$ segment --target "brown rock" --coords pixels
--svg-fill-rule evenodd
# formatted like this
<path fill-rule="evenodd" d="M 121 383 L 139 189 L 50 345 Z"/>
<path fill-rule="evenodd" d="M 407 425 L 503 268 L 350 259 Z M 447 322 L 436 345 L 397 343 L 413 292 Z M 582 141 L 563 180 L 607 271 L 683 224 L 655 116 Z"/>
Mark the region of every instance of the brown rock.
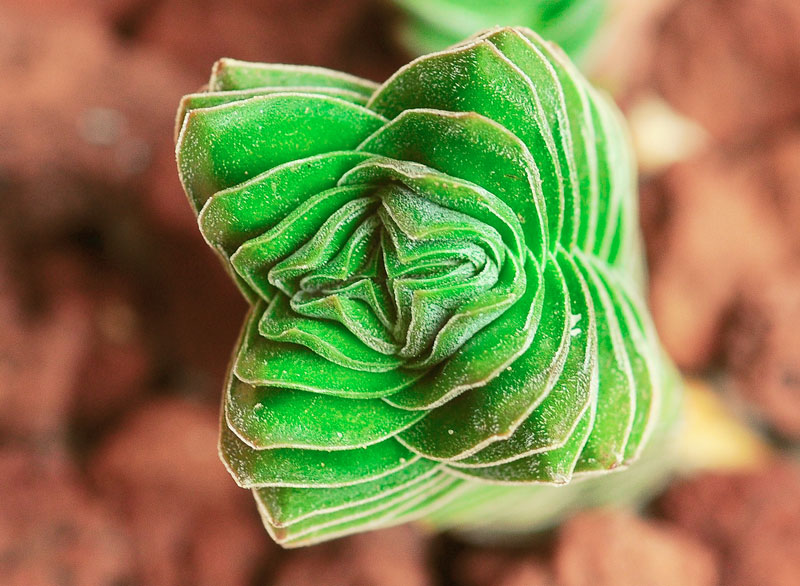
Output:
<path fill-rule="evenodd" d="M 646 216 L 645 232 L 653 235 L 648 250 L 652 272 L 651 297 L 655 321 L 666 347 L 680 366 L 690 369 L 703 369 L 719 354 L 723 324 L 742 292 L 760 288 L 775 275 L 783 273 L 796 262 L 795 243 L 796 233 L 782 206 L 776 203 L 768 188 L 773 163 L 770 156 L 757 152 L 716 152 L 674 167 L 651 189 L 645 191 L 645 198 L 657 198 L 659 202 L 645 201 L 644 208 L 659 211 Z"/>
<path fill-rule="evenodd" d="M 715 550 L 720 561 L 721 583 L 727 586 L 790 586 L 800 583 L 800 468 L 796 463 L 777 462 L 761 470 L 738 474 L 708 474 L 676 484 L 661 500 L 660 508 L 668 519 Z"/>
<path fill-rule="evenodd" d="M 774 206 L 780 217 L 794 259 L 800 264 L 800 232 L 796 229 L 800 222 L 800 130 L 778 134 L 772 141 L 764 143 L 764 155 L 758 158 L 759 172 L 765 187 L 767 205 Z"/>
<path fill-rule="evenodd" d="M 80 586 L 102 586 L 134 583 L 133 557 L 128 537 L 123 527 L 104 506 L 92 498 L 79 483 L 75 472 L 66 461 L 51 457 L 44 457 L 34 452 L 7 448 L 0 452 L 0 541 L 0 579 L 5 586 L 59 586 L 65 584 Z"/>
<path fill-rule="evenodd" d="M 800 30 L 800 5 L 794 0 L 683 0 L 663 21 L 653 61 L 653 83 L 675 107 L 698 121 L 717 138 L 739 142 L 752 140 L 754 136 L 800 115 L 800 94 L 796 91 L 800 80 L 800 45 L 797 41 Z"/>
<path fill-rule="evenodd" d="M 77 373 L 72 382 L 70 405 L 70 419 L 79 425 L 101 426 L 127 408 L 140 396 L 146 393 L 153 367 L 151 354 L 137 305 L 131 280 L 111 271 L 98 271 L 81 256 L 61 254 L 42 258 L 38 268 L 40 294 L 50 303 L 65 295 L 71 295 L 82 300 L 88 322 L 85 351 L 76 367 Z"/>
<path fill-rule="evenodd" d="M 273 582 L 274 586 L 316 586 L 320 584 L 335 584 L 339 586 L 431 586 L 434 582 L 425 565 L 425 542 L 410 525 L 358 535 L 348 538 L 288 553 Z"/>
<path fill-rule="evenodd" d="M 557 586 L 550 571 L 543 566 L 531 560 L 525 560 L 510 567 L 508 571 L 497 586 Z"/>
<path fill-rule="evenodd" d="M 223 56 L 254 61 L 304 64 L 337 67 L 336 57 L 340 56 L 358 17 L 370 3 L 365 0 L 353 0 L 346 2 L 334 0 L 274 0 L 264 3 L 253 3 L 240 0 L 223 4 L 209 0 L 188 3 L 177 0 L 167 0 L 160 3 L 141 27 L 140 38 L 143 42 L 154 45 L 170 54 L 199 75 L 207 76 L 214 61 Z M 199 31 L 214 31 L 210 35 Z"/>
<path fill-rule="evenodd" d="M 679 530 L 656 522 L 643 520 L 624 512 L 598 511 L 583 514 L 570 520 L 561 530 L 554 559 L 555 568 L 558 584 L 565 586 L 642 586 L 711 586 L 717 583 L 717 572 L 711 552 L 697 540 Z"/>
<path fill-rule="evenodd" d="M 0 365 L 0 378 L 5 377 L 6 383 L 0 394 L 7 391 L 9 398 L 4 405 L 10 414 L 43 411 L 29 420 L 57 435 L 71 425 L 101 427 L 144 393 L 152 371 L 151 356 L 136 305 L 130 280 L 108 271 L 100 271 L 82 255 L 71 253 L 40 253 L 39 257 L 25 263 L 28 274 L 14 288 L 18 293 L 7 298 L 6 309 L 14 314 L 7 320 L 6 343 L 4 367 Z"/>
<path fill-rule="evenodd" d="M 33 317 L 26 311 L 15 287 L 0 291 L 0 352 L 0 435 L 27 443 L 60 449 L 60 444 L 65 440 L 67 416 L 71 407 L 73 389 L 77 382 L 81 364 L 87 354 L 91 330 L 89 309 L 86 299 L 74 294 L 67 293 L 55 298 L 43 314 Z"/>
<path fill-rule="evenodd" d="M 543 560 L 527 553 L 482 548 L 469 551 L 465 554 L 457 558 L 454 567 L 455 577 L 459 586 L 555 586 L 556 583 L 551 570 Z"/>
<path fill-rule="evenodd" d="M 106 498 L 124 513 L 133 536 L 137 559 L 145 583 L 163 585 L 204 584 L 249 584 L 256 567 L 273 552 L 264 530 L 260 527 L 249 493 L 238 489 L 217 458 L 218 415 L 215 411 L 186 401 L 160 400 L 149 404 L 129 418 L 106 444 L 91 464 L 91 471 Z"/>
<path fill-rule="evenodd" d="M 22 0 L 6 0 L 5 4 L 24 14 L 28 17 L 43 20 L 57 20 L 78 13 L 86 20 L 97 20 L 111 26 L 142 12 L 146 12 L 148 0 L 50 0 L 46 3 L 33 3 Z"/>
<path fill-rule="evenodd" d="M 157 226 L 171 232 L 180 232 L 191 235 L 199 233 L 196 217 L 187 199 L 179 180 L 175 158 L 175 148 L 172 142 L 161 141 L 154 147 L 152 164 L 144 180 L 144 186 L 143 196 L 146 207 L 147 219 Z M 190 93 L 198 89 L 192 86 L 183 87 L 183 93 Z M 177 110 L 177 102 L 173 105 Z"/>
<path fill-rule="evenodd" d="M 202 78 L 194 78 L 159 53 L 141 47 L 122 44 L 99 19 L 66 10 L 25 10 L 16 3 L 0 7 L 0 58 L 6 86 L 15 90 L 0 94 L 0 108 L 14 114 L 6 117 L 0 147 L 0 174 L 11 187 L 0 202 L 0 214 L 14 234 L 42 241 L 53 238 L 55 232 L 92 222 L 119 224 L 148 200 L 141 187 L 156 183 L 161 167 L 152 163 L 157 155 L 172 161 L 171 183 L 175 200 L 185 205 L 175 174 L 171 130 L 179 97 L 202 83 Z M 194 221 L 189 221 L 186 228 L 195 230 Z M 182 216 L 174 215 L 165 220 L 171 222 Z"/>
<path fill-rule="evenodd" d="M 92 326 L 93 334 L 89 351 L 75 385 L 73 411 L 81 423 L 101 424 L 109 418 L 117 415 L 147 390 L 146 386 L 152 372 L 152 361 L 141 327 L 141 320 L 129 298 L 121 291 L 112 286 L 106 288 L 102 296 L 94 299 Z"/>
<path fill-rule="evenodd" d="M 159 261 L 154 270 L 158 287 L 156 301 L 150 309 L 149 319 L 164 346 L 164 352 L 185 368 L 183 375 L 190 379 L 192 387 L 186 390 L 217 400 L 221 391 L 228 364 L 247 312 L 248 305 L 217 257 L 202 239 L 196 227 L 192 235 L 164 234 L 159 243 Z"/>
<path fill-rule="evenodd" d="M 455 581 L 461 586 L 486 586 L 496 584 L 505 574 L 508 567 L 518 561 L 519 556 L 510 555 L 508 552 L 485 548 L 471 548 L 455 558 L 452 563 Z"/>
<path fill-rule="evenodd" d="M 727 327 L 725 357 L 735 381 L 735 390 L 759 416 L 783 436 L 796 441 L 800 439 L 800 331 L 797 326 L 800 322 L 800 271 L 790 274 L 779 274 L 762 288 L 749 291 Z"/>

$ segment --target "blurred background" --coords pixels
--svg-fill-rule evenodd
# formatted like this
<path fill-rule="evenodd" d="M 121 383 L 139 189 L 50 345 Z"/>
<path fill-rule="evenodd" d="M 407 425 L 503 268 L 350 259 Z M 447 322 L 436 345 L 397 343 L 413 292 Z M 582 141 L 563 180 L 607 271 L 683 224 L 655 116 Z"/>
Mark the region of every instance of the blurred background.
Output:
<path fill-rule="evenodd" d="M 691 416 L 687 428 L 697 452 L 687 467 L 645 511 L 585 511 L 551 532 L 513 547 L 478 546 L 409 526 L 345 539 L 305 550 L 283 552 L 267 538 L 248 492 L 237 488 L 216 457 L 218 407 L 224 370 L 247 306 L 201 238 L 177 178 L 173 150 L 173 117 L 180 97 L 203 86 L 217 57 L 328 66 L 381 82 L 410 57 L 395 40 L 401 12 L 377 0 L 1 0 L 0 10 L 0 584 L 12 586 L 67 585 L 395 586 L 800 585 L 800 227 L 800 3 L 796 0 L 615 0 L 582 65 L 592 80 L 612 93 L 629 118 L 641 166 L 641 210 L 651 272 L 651 304 L 664 344 L 689 380 Z"/>

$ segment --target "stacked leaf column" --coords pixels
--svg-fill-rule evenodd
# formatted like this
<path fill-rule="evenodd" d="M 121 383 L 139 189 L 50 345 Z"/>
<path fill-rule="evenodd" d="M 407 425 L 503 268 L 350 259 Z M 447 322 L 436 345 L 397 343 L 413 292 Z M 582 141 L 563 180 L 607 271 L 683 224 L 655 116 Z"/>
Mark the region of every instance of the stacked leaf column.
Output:
<path fill-rule="evenodd" d="M 491 30 L 454 48 L 413 61 L 381 85 L 324 69 L 221 61 L 215 66 L 208 92 L 185 96 L 179 113 L 178 160 L 181 178 L 206 240 L 219 254 L 252 306 L 232 363 L 224 399 L 221 454 L 238 484 L 253 490 L 269 532 L 285 546 L 303 545 L 425 516 L 469 497 L 477 483 L 520 485 L 520 491 L 542 483 L 567 484 L 576 476 L 624 467 L 638 458 L 654 429 L 659 428 L 674 388 L 643 302 L 643 264 L 638 225 L 634 166 L 620 115 L 610 101 L 593 89 L 561 52 L 525 28 Z"/>

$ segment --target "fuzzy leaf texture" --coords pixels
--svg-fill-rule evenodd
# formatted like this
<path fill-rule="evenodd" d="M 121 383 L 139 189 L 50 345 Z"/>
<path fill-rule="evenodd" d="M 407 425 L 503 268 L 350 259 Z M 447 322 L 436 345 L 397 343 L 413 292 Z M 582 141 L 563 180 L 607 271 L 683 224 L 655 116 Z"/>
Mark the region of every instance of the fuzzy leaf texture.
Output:
<path fill-rule="evenodd" d="M 547 40 L 555 42 L 573 59 L 581 58 L 601 24 L 607 11 L 608 0 L 392 0 L 402 13 L 397 32 L 400 42 L 410 51 L 416 55 L 442 50 L 483 29 L 499 25 L 523 25 L 535 31 Z"/>
<path fill-rule="evenodd" d="M 636 460 L 661 418 L 669 373 L 643 302 L 642 257 L 638 225 L 634 166 L 620 114 L 609 100 L 590 86 L 561 51 L 526 28 L 493 29 L 446 51 L 425 56 L 404 67 L 381 86 L 331 70 L 222 60 L 215 65 L 207 92 L 185 96 L 178 117 L 177 156 L 180 176 L 206 241 L 220 256 L 251 306 L 230 370 L 222 408 L 220 454 L 239 486 L 252 489 L 270 534 L 288 548 L 423 517 L 470 499 L 475 486 L 523 487 L 569 484 L 573 477 L 621 468 Z"/>

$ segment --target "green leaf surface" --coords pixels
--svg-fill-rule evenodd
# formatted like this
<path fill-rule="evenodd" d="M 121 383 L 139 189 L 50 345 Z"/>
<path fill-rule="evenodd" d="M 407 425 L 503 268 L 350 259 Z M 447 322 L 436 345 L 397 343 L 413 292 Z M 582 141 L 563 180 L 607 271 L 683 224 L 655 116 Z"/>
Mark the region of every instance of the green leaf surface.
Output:
<path fill-rule="evenodd" d="M 502 440 L 509 436 L 532 408 L 547 396 L 563 366 L 569 344 L 570 316 L 568 309 L 568 297 L 561 272 L 552 258 L 545 272 L 544 289 L 544 305 L 541 318 L 532 341 L 520 357 L 484 385 L 470 390 L 434 409 L 417 424 L 399 435 L 402 442 L 415 452 L 430 458 L 440 460 L 459 459 L 490 443 Z"/>
<path fill-rule="evenodd" d="M 427 479 L 441 469 L 441 465 L 424 459 L 419 459 L 408 466 L 394 473 L 370 481 L 334 488 L 310 488 L 272 487 L 256 489 L 256 496 L 261 502 L 269 524 L 275 527 L 285 527 L 314 516 L 333 513 L 378 500 L 406 489 Z"/>
<path fill-rule="evenodd" d="M 544 204 L 538 170 L 529 150 L 520 140 L 497 123 L 483 116 L 470 112 L 457 113 L 445 111 L 414 109 L 405 111 L 361 144 L 358 150 L 397 159 L 407 160 L 431 167 L 443 173 L 475 183 L 503 200 L 517 214 L 529 249 L 538 260 L 546 248 L 546 217 L 543 212 Z M 447 144 L 447 148 L 441 148 L 442 143 Z"/>
<path fill-rule="evenodd" d="M 221 59 L 214 65 L 208 87 L 214 92 L 243 90 L 270 87 L 290 87 L 295 86 L 316 88 L 323 87 L 346 90 L 369 97 L 377 86 L 375 83 L 334 70 L 319 67 L 294 65 L 255 63 L 240 61 L 232 59 Z"/>
<path fill-rule="evenodd" d="M 271 386 L 359 399 L 368 399 L 388 396 L 410 385 L 423 376 L 423 372 L 398 369 L 383 373 L 378 376 L 374 373 L 351 369 L 329 361 L 306 347 L 294 344 L 271 341 L 258 333 L 258 325 L 266 308 L 262 305 L 257 305 L 249 320 L 242 344 L 234 363 L 234 374 L 240 380 L 255 386 Z"/>
<path fill-rule="evenodd" d="M 280 164 L 328 152 L 352 149 L 383 124 L 384 119 L 370 110 L 334 97 L 302 93 L 278 93 L 212 107 L 193 110 L 186 116 L 178 140 L 178 166 L 182 182 L 195 211 L 199 211 L 207 199 L 216 192 L 241 183 Z"/>
<path fill-rule="evenodd" d="M 244 443 L 227 425 L 223 425 L 220 443 L 220 452 L 229 470 L 239 485 L 245 488 L 254 488 L 270 486 L 293 487 L 338 487 L 374 480 L 399 471 L 415 462 L 418 458 L 393 438 L 360 449 L 331 451 L 283 448 L 257 450 Z"/>
<path fill-rule="evenodd" d="M 234 377 L 230 384 L 225 404 L 226 423 L 238 436 L 254 449 L 297 448 L 326 450 L 349 449 L 367 446 L 387 439 L 418 421 L 425 413 L 397 409 L 378 399 L 354 401 L 344 398 L 317 393 L 265 387 L 255 387 L 242 382 Z"/>
<path fill-rule="evenodd" d="M 389 118 L 393 118 L 410 109 L 430 109 L 457 112 L 475 112 L 502 125 L 526 145 L 538 171 L 543 192 L 557 194 L 563 191 L 558 154 L 549 125 L 534 84 L 519 68 L 487 40 L 480 40 L 456 50 L 424 57 L 413 62 L 399 71 L 383 85 L 369 102 L 369 107 Z M 559 205 L 547 206 L 551 243 L 558 240 L 557 231 L 561 224 L 561 209 Z"/>
<path fill-rule="evenodd" d="M 415 54 L 423 54 L 441 50 L 485 29 L 496 26 L 525 26 L 536 31 L 549 41 L 557 42 L 572 58 L 581 58 L 606 15 L 608 0 L 393 0 L 406 16 L 399 23 L 398 36 L 408 50 Z"/>
<path fill-rule="evenodd" d="M 413 386 L 385 398 L 388 403 L 406 409 L 418 410 L 435 408 L 445 404 L 468 390 L 484 386 L 512 364 L 530 346 L 541 319 L 545 288 L 532 260 L 526 266 L 528 276 L 525 296 L 490 327 L 479 332 L 443 366 Z"/>
<path fill-rule="evenodd" d="M 296 541 L 313 534 L 317 535 L 328 530 L 335 530 L 340 531 L 343 527 L 363 524 L 365 520 L 377 518 L 385 518 L 420 500 L 429 498 L 431 493 L 435 493 L 443 488 L 454 484 L 454 479 L 440 472 L 434 474 L 430 477 L 423 478 L 418 482 L 405 486 L 403 490 L 385 494 L 377 499 L 327 513 L 322 513 L 294 523 L 287 526 L 273 526 L 271 532 L 278 541 L 290 540 Z M 256 498 L 258 502 L 258 492 Z"/>
<path fill-rule="evenodd" d="M 559 254 L 559 265 L 568 290 L 570 307 L 569 330 L 570 341 L 567 356 L 557 381 L 546 397 L 506 441 L 492 444 L 473 456 L 453 463 L 457 468 L 468 467 L 480 470 L 463 472 L 478 477 L 512 480 L 520 477 L 520 473 L 506 474 L 510 467 L 498 467 L 493 465 L 521 459 L 536 453 L 542 454 L 527 459 L 527 464 L 518 464 L 516 468 L 545 460 L 553 464 L 536 466 L 538 476 L 526 477 L 525 481 L 544 481 L 563 483 L 568 481 L 574 466 L 574 460 L 584 447 L 587 435 L 592 428 L 598 388 L 597 339 L 595 318 L 587 286 L 574 262 L 564 251 Z M 574 452 L 572 457 L 566 456 L 567 450 Z M 561 463 L 566 467 L 566 471 L 560 470 Z M 564 446 L 571 441 L 572 445 Z"/>

